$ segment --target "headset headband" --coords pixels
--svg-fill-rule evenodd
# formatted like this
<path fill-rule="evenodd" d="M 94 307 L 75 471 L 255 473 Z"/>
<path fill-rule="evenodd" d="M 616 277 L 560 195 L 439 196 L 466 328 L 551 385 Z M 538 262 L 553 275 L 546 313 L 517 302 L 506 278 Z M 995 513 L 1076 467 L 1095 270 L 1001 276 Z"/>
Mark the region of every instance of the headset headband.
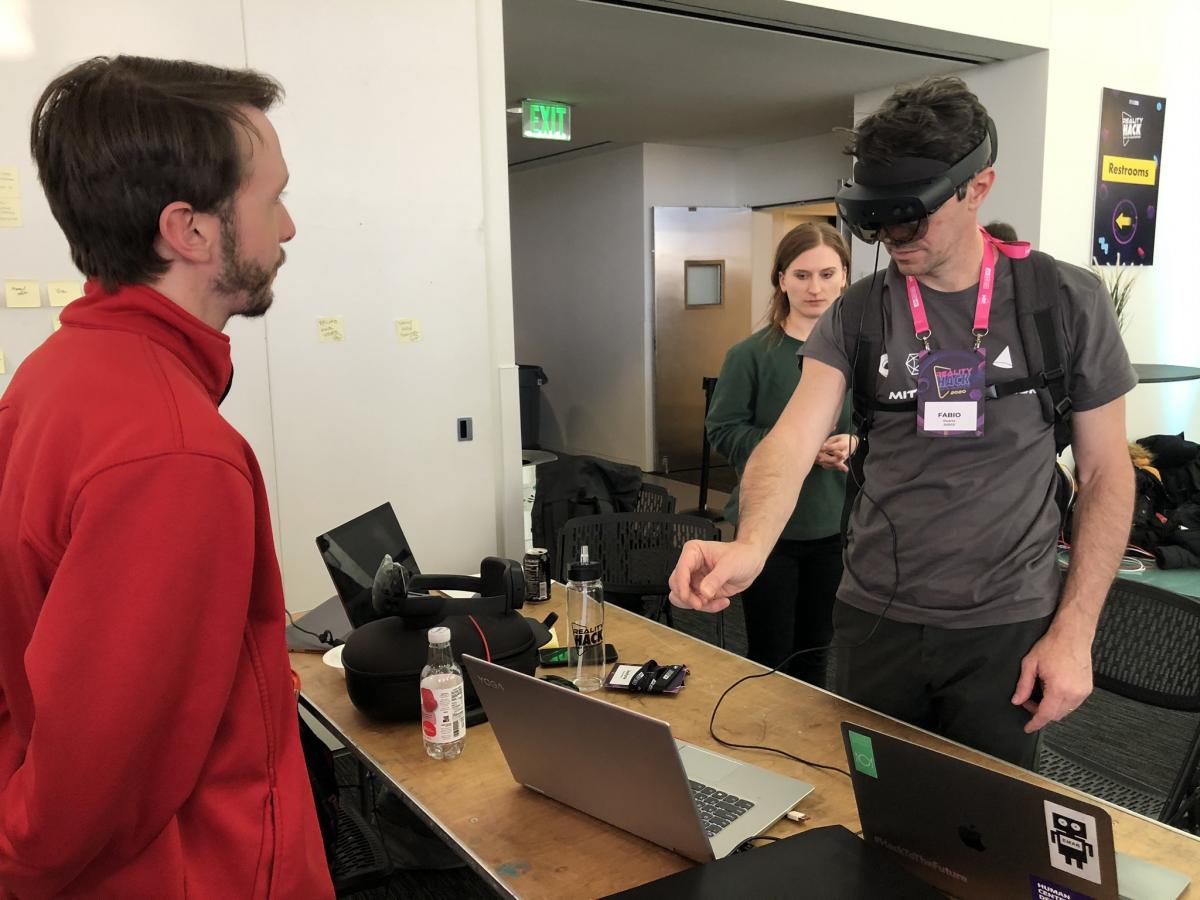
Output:
<path fill-rule="evenodd" d="M 998 142 L 994 122 L 988 117 L 984 137 L 977 146 L 955 163 L 916 157 L 899 157 L 886 164 L 857 161 L 854 167 L 855 182 L 838 191 L 836 201 L 840 215 L 862 240 L 876 241 L 882 228 L 924 219 L 950 199 L 961 184 L 996 161 Z"/>
<path fill-rule="evenodd" d="M 381 616 L 400 616 L 408 627 L 428 627 L 449 615 L 501 615 L 524 606 L 525 582 L 521 562 L 489 556 L 480 562 L 481 576 L 426 574 L 409 576 L 405 568 L 385 558 L 376 575 L 372 591 L 372 606 Z M 448 590 L 478 592 L 481 596 L 466 598 L 453 598 L 422 593 L 434 590 Z"/>

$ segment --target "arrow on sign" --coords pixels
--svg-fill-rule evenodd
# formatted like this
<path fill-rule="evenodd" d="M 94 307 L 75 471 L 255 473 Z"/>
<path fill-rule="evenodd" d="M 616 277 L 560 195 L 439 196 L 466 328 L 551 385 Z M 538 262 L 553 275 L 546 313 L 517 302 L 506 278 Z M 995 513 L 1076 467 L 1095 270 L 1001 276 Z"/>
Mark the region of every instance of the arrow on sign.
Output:
<path fill-rule="evenodd" d="M 1123 228 L 1129 228 L 1132 224 L 1132 219 L 1126 214 L 1122 213 L 1116 217 L 1115 221 L 1118 227 Z"/>

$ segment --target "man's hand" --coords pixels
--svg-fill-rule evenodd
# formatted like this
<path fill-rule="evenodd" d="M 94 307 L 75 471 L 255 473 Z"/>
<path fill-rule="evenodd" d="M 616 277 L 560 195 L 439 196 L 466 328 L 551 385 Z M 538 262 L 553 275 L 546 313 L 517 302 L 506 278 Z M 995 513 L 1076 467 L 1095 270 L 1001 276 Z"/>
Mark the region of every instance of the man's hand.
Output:
<path fill-rule="evenodd" d="M 847 461 L 857 447 L 857 439 L 851 435 L 843 433 L 833 435 L 826 440 L 820 449 L 815 460 L 816 464 L 826 469 L 835 469 L 844 472 L 848 471 Z"/>
<path fill-rule="evenodd" d="M 1031 649 L 1022 661 L 1020 675 L 1012 703 L 1023 707 L 1034 715 L 1023 729 L 1027 733 L 1033 733 L 1053 721 L 1060 720 L 1072 712 L 1090 695 L 1093 686 L 1092 677 L 1091 648 L 1094 633 L 1085 629 L 1070 630 L 1052 627 Z M 1032 696 L 1035 685 L 1040 680 L 1042 687 L 1041 702 L 1033 702 Z"/>
<path fill-rule="evenodd" d="M 727 607 L 731 597 L 750 585 L 762 569 L 765 559 L 754 547 L 735 541 L 730 543 L 699 541 L 690 541 L 685 545 L 676 567 L 669 579 L 671 602 L 678 607 L 716 613 Z"/>
<path fill-rule="evenodd" d="M 1034 713 L 1024 730 L 1029 734 L 1071 713 L 1092 691 L 1091 648 L 1103 604 L 1126 543 L 1133 506 L 1134 475 L 1128 458 L 1123 396 L 1103 406 L 1073 413 L 1073 446 L 1079 490 L 1076 502 L 1071 565 L 1056 614 L 1049 630 L 1022 660 L 1021 674 L 1012 702 Z M 1044 695 L 1039 703 L 1030 701 L 1036 681 L 1041 680 Z"/>

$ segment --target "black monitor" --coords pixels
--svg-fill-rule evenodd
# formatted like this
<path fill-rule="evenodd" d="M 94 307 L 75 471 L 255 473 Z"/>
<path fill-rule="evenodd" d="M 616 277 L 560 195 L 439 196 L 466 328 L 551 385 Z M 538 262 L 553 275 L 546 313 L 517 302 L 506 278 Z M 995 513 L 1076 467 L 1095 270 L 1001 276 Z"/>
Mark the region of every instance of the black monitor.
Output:
<path fill-rule="evenodd" d="M 390 503 L 386 503 L 319 536 L 315 540 L 351 625 L 355 628 L 380 617 L 371 604 L 371 590 L 375 575 L 385 554 L 390 554 L 393 561 L 405 567 L 410 574 L 419 574 L 419 568 Z"/>

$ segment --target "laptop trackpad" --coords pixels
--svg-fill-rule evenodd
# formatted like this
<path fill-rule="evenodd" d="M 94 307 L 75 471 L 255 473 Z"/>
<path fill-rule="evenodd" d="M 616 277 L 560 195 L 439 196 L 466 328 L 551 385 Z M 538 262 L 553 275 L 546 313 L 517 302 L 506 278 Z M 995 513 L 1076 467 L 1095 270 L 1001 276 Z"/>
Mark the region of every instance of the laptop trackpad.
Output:
<path fill-rule="evenodd" d="M 686 774 L 689 778 L 710 786 L 714 786 L 733 772 L 743 768 L 743 764 L 724 756 L 718 755 L 689 744 L 676 741 Z"/>
<path fill-rule="evenodd" d="M 1190 880 L 1186 875 L 1139 858 L 1118 852 L 1116 856 L 1118 879 L 1119 896 L 1128 900 L 1176 900 L 1188 885 Z"/>

